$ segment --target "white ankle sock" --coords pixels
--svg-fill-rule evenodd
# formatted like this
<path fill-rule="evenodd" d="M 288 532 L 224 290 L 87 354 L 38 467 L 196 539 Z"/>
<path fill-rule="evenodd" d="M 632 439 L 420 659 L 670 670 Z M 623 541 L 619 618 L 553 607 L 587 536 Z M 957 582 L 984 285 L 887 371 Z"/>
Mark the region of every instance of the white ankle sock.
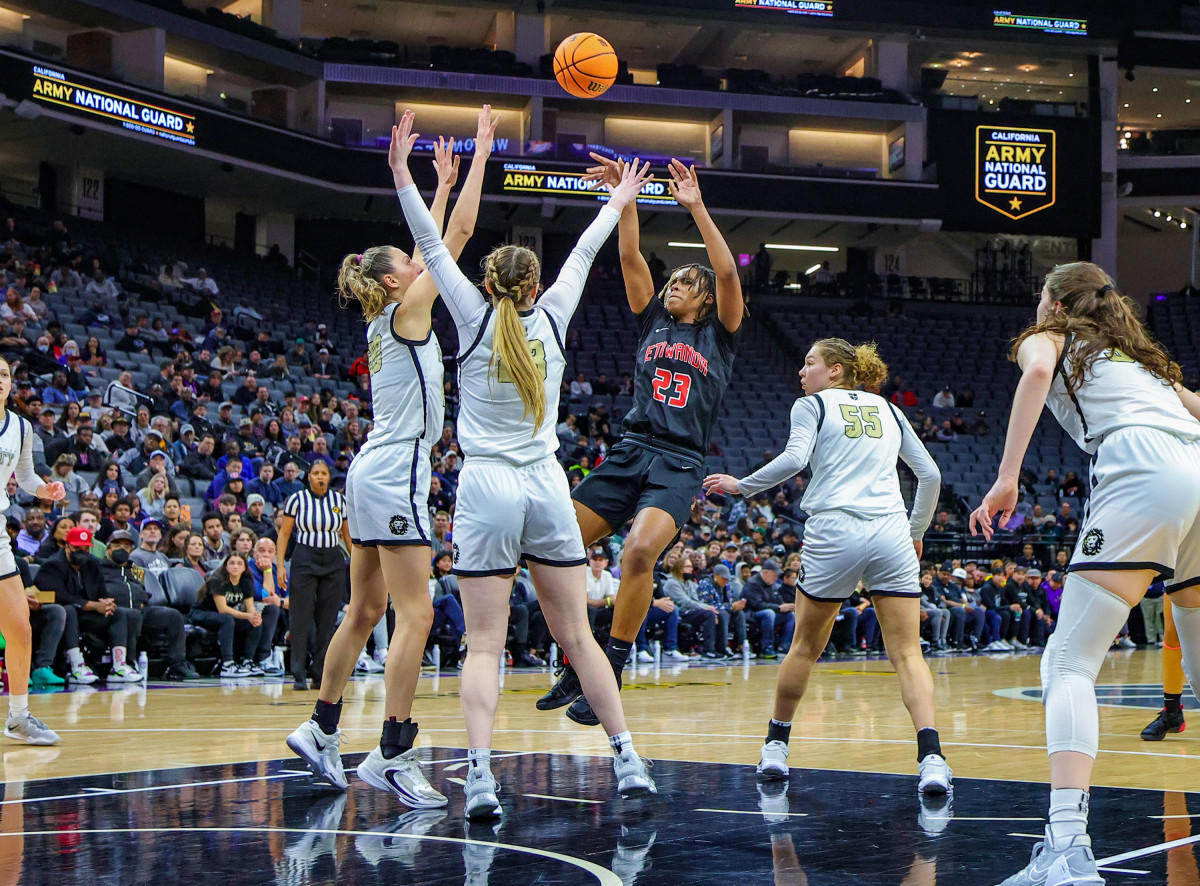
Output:
<path fill-rule="evenodd" d="M 85 664 L 80 648 L 76 647 L 66 651 L 67 658 L 71 666 L 72 670 L 77 670 Z"/>
<path fill-rule="evenodd" d="M 613 750 L 614 754 L 620 756 L 624 751 L 633 749 L 633 743 L 631 734 L 628 730 L 623 732 L 609 737 L 610 746 Z"/>
<path fill-rule="evenodd" d="M 1089 800 L 1089 792 L 1078 789 L 1052 789 L 1050 798 L 1049 821 L 1047 832 L 1052 847 L 1057 848 L 1067 845 L 1074 837 L 1086 835 L 1087 831 Z"/>
<path fill-rule="evenodd" d="M 468 760 L 470 768 L 481 768 L 490 771 L 491 748 L 473 748 L 468 750 Z"/>
<path fill-rule="evenodd" d="M 9 701 L 9 716 L 13 718 L 25 717 L 29 713 L 28 700 L 28 695 L 11 695 Z"/>

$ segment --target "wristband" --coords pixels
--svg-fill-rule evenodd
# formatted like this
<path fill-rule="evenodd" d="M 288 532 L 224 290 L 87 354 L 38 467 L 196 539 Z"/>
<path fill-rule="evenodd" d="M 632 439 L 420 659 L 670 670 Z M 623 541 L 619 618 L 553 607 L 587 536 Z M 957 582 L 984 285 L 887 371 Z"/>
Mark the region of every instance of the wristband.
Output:
<path fill-rule="evenodd" d="M 612 599 L 611 595 L 605 597 L 605 603 L 606 607 L 611 608 L 612 606 Z"/>

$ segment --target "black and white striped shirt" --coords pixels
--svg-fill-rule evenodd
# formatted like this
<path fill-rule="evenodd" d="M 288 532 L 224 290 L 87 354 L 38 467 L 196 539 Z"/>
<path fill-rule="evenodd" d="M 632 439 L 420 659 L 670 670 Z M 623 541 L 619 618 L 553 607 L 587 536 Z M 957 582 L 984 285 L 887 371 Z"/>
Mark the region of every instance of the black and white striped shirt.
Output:
<path fill-rule="evenodd" d="M 343 494 L 332 490 L 319 497 L 306 488 L 291 495 L 284 504 L 284 513 L 294 519 L 293 537 L 297 544 L 318 548 L 333 548 L 339 546 L 341 539 L 340 532 L 346 512 L 346 503 Z"/>

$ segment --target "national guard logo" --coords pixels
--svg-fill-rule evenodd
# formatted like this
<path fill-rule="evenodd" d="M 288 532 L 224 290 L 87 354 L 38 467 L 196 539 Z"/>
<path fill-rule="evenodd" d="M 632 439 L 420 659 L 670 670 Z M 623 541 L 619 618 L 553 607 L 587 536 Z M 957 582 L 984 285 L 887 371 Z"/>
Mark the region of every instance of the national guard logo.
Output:
<path fill-rule="evenodd" d="M 995 126 L 976 126 L 975 200 L 1011 219 L 1018 220 L 1054 205 L 1056 198 L 1056 135 L 1054 130 Z"/>
<path fill-rule="evenodd" d="M 453 555 L 452 560 L 455 565 L 457 565 L 459 561 L 460 555 L 459 546 L 455 543 L 453 546 Z"/>
<path fill-rule="evenodd" d="M 1082 541 L 1081 549 L 1083 553 L 1088 556 L 1094 556 L 1100 552 L 1104 543 L 1104 536 L 1102 531 L 1097 528 L 1093 528 L 1086 533 Z"/>
<path fill-rule="evenodd" d="M 390 518 L 388 526 L 391 533 L 396 536 L 402 536 L 406 534 L 408 530 L 408 523 L 407 518 L 401 515 L 395 515 Z"/>

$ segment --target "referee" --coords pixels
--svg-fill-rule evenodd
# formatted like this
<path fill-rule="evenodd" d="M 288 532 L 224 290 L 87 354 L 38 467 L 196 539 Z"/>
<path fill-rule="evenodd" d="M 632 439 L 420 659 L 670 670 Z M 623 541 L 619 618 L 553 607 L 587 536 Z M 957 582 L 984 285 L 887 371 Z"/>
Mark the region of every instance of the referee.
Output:
<path fill-rule="evenodd" d="M 351 543 L 348 526 L 345 521 L 346 503 L 342 493 L 329 490 L 330 472 L 324 461 L 316 460 L 309 469 L 306 488 L 294 493 L 286 500 L 277 545 L 277 575 L 290 595 L 291 667 L 296 691 L 307 689 L 307 662 L 309 638 L 315 623 L 316 631 L 316 646 L 313 650 L 314 685 L 319 688 L 326 650 L 336 628 L 336 620 L 345 592 L 345 558 L 341 545 L 344 541 L 347 551 Z M 284 570 L 284 559 L 294 531 L 295 545 L 289 569 Z"/>

